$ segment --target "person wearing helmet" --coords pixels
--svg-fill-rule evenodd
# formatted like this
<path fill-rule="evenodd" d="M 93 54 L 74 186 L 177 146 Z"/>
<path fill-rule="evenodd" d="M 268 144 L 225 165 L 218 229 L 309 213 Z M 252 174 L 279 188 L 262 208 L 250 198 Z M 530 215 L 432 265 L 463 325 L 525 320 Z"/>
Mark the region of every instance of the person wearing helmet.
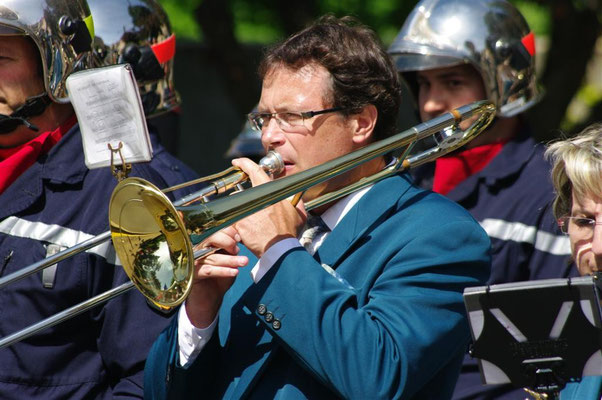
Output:
<path fill-rule="evenodd" d="M 125 2 L 121 0 L 87 0 L 94 19 L 95 34 L 93 48 L 97 63 L 101 66 L 129 63 L 132 67 L 137 81 L 150 135 L 152 145 L 155 150 L 154 155 L 155 163 L 161 165 L 161 174 L 169 186 L 197 178 L 197 174 L 186 165 L 168 152 L 175 151 L 177 143 L 180 97 L 175 88 L 173 74 L 176 38 L 171 28 L 168 16 L 160 4 L 154 0 L 137 0 L 133 2 Z M 166 146 L 170 151 L 165 151 Z"/>
<path fill-rule="evenodd" d="M 468 103 L 488 99 L 497 107 L 496 118 L 490 127 L 461 150 L 415 169 L 412 173 L 418 185 L 445 195 L 465 207 L 480 223 L 490 236 L 492 247 L 492 265 L 489 284 L 577 275 L 569 261 L 570 250 L 568 241 L 558 229 L 551 211 L 554 192 L 549 176 L 550 166 L 543 157 L 543 147 L 535 142 L 522 113 L 540 99 L 535 73 L 535 39 L 524 18 L 516 8 L 506 1 L 490 0 L 421 0 L 412 11 L 389 49 L 397 67 L 415 96 L 420 118 L 426 120 Z M 522 398 L 524 393 L 507 385 L 502 387 L 482 385 L 476 361 L 467 356 L 453 398 Z"/>
<path fill-rule="evenodd" d="M 49 256 L 108 230 L 108 208 L 111 192 L 117 183 L 108 168 L 89 170 L 85 167 L 82 143 L 77 120 L 65 89 L 66 79 L 72 72 L 95 66 L 92 50 L 93 20 L 85 0 L 0 0 L 0 276 L 9 275 Z M 142 398 L 143 365 L 151 343 L 168 322 L 168 315 L 151 308 L 140 293 L 131 291 L 91 310 L 0 350 L 0 399 L 113 399 Z M 104 243 L 0 289 L 0 336 L 5 337 L 127 281 L 127 277 L 109 243 Z M 133 165 L 131 175 L 143 177 L 162 188 L 167 184 L 161 173 L 166 168 L 155 160 L 149 163 Z"/>

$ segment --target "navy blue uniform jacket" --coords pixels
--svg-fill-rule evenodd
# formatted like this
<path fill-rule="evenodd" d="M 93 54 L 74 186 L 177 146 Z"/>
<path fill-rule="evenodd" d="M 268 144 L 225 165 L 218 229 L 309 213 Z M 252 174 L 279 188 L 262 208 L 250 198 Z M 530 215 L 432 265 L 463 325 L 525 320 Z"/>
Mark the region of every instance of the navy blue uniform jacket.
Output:
<path fill-rule="evenodd" d="M 143 367 L 148 350 L 159 333 L 168 324 L 169 318 L 150 309 L 141 293 L 134 290 L 68 321 L 46 330 L 21 342 L 0 350 L 0 399 L 121 399 L 142 397 Z M 108 230 L 108 206 L 111 193 L 117 182 L 108 169 L 89 170 L 85 167 L 80 133 L 77 125 L 0 195 L 0 273 L 4 276 L 42 259 L 56 250 L 68 247 Z M 120 265 L 116 265 L 113 247 L 108 243 L 66 260 L 0 290 L 0 335 L 3 337 L 129 280 Z M 160 187 L 194 177 L 193 173 L 172 157 L 157 143 L 153 143 L 155 157 L 152 162 L 133 166 L 132 175 L 148 179 Z"/>
<path fill-rule="evenodd" d="M 468 213 L 456 204 L 440 196 L 413 186 L 408 175 L 399 175 L 381 181 L 365 194 L 333 230 L 313 257 L 301 247 L 286 252 L 258 283 L 254 284 L 249 275 L 254 259 L 241 272 L 224 299 L 216 332 L 193 364 L 186 368 L 178 367 L 177 321 L 161 334 L 149 355 L 145 371 L 145 399 L 251 398 L 256 399 L 329 399 L 339 397 L 361 399 L 446 399 L 451 395 L 469 335 L 461 294 L 465 287 L 484 284 L 489 274 L 489 241 L 485 233 Z M 336 270 L 339 280 L 322 268 L 322 263 Z"/>
<path fill-rule="evenodd" d="M 551 209 L 554 196 L 554 191 L 550 176 L 551 166 L 545 159 L 543 146 L 534 141 L 526 130 L 505 144 L 501 152 L 481 171 L 467 178 L 448 193 L 447 197 L 457 202 L 468 210 L 489 234 L 492 244 L 492 266 L 490 284 L 576 276 L 578 271 L 570 262 L 570 247 L 568 238 L 559 231 Z M 457 400 L 464 399 L 523 399 L 526 393 L 520 388 L 515 388 L 510 385 L 483 385 L 476 361 L 467 354 L 453 398 Z M 435 163 L 430 163 L 411 171 L 418 185 L 425 188 L 431 188 Z"/>

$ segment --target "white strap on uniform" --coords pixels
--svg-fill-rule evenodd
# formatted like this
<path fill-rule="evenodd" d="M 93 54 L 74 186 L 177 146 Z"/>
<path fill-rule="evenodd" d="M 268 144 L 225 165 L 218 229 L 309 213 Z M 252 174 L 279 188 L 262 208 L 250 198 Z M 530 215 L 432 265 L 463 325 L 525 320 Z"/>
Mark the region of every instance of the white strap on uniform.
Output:
<path fill-rule="evenodd" d="M 564 235 L 557 235 L 537 229 L 536 227 L 527 225 L 519 222 L 510 222 L 499 219 L 493 219 L 489 218 L 479 222 L 490 237 L 502 240 L 529 243 L 533 245 L 537 250 L 560 256 L 571 255 L 569 238 Z"/>
<path fill-rule="evenodd" d="M 94 237 L 94 236 L 84 232 L 54 224 L 46 224 L 42 222 L 30 221 L 12 216 L 0 221 L 0 232 L 12 236 L 31 239 L 56 245 L 64 249 L 75 246 L 77 244 Z M 104 258 L 108 263 L 121 266 L 114 249 L 110 241 L 107 241 L 85 251 Z"/>

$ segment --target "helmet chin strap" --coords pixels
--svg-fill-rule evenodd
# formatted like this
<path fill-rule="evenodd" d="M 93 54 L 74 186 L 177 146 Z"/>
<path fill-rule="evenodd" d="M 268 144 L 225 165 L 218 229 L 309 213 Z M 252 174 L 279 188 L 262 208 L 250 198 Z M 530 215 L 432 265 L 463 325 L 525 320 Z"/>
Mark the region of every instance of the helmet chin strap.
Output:
<path fill-rule="evenodd" d="M 47 94 L 44 93 L 39 95 L 28 98 L 25 103 L 16 110 L 11 115 L 0 114 L 0 135 L 10 133 L 12 132 L 22 125 L 33 131 L 38 132 L 40 129 L 27 119 L 40 115 L 44 112 L 51 101 Z"/>

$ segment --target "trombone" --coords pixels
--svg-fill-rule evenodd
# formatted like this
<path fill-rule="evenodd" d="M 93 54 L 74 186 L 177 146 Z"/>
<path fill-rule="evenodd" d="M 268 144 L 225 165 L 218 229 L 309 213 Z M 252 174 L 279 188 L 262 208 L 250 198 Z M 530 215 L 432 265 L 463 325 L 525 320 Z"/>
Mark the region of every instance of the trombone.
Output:
<path fill-rule="evenodd" d="M 350 170 L 369 160 L 403 149 L 402 154 L 396 161 L 377 173 L 336 191 L 324 195 L 304 204 L 307 211 L 328 203 L 399 172 L 433 160 L 466 144 L 484 130 L 494 119 L 496 108 L 490 101 L 479 101 L 459 108 L 385 139 L 368 145 L 358 150 L 304 171 L 244 190 L 240 186 L 249 179 L 242 171 L 232 168 L 220 173 L 172 187 L 162 191 L 150 183 L 140 178 L 133 177 L 122 180 L 113 191 L 109 206 L 109 231 L 56 254 L 0 279 L 0 288 L 111 239 L 118 256 L 130 281 L 76 305 L 0 340 L 0 348 L 11 345 L 36 333 L 88 310 L 135 287 L 145 296 L 150 303 L 160 309 L 170 309 L 182 303 L 191 289 L 194 270 L 194 260 L 206 256 L 217 249 L 199 247 L 200 243 L 213 233 L 241 219 L 270 205 L 294 195 L 298 196 L 309 188 Z M 172 203 L 164 193 L 206 181 L 211 181 L 207 187 Z M 284 167 L 278 153 L 271 152 L 259 162 L 266 172 L 275 174 Z M 407 158 L 414 145 L 419 141 L 429 137 L 433 138 L 436 146 Z M 237 193 L 212 200 L 207 197 L 217 194 L 222 194 L 235 188 L 240 189 Z M 463 122 L 471 125 L 463 131 L 459 125 Z"/>

